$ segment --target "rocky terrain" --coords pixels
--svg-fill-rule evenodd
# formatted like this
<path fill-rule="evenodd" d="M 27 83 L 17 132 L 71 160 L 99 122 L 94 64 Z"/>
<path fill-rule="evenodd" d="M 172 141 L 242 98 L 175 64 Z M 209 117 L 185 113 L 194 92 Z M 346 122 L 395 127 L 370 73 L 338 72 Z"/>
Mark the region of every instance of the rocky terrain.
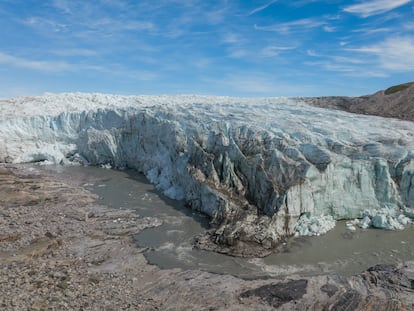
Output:
<path fill-rule="evenodd" d="M 343 110 L 349 112 L 360 114 L 376 115 L 378 116 L 395 118 L 414 121 L 414 83 L 404 83 L 406 84 L 397 85 L 384 90 L 379 91 L 374 94 L 358 97 L 321 97 L 303 98 L 304 101 L 315 106 L 319 107 Z"/>
<path fill-rule="evenodd" d="M 293 275 L 285 279 L 269 279 L 245 280 L 228 275 L 217 275 L 201 271 L 163 270 L 148 264 L 142 254 L 143 249 L 137 248 L 132 239 L 132 235 L 147 227 L 160 225 L 160 221 L 155 218 L 143 218 L 131 211 L 108 208 L 97 204 L 96 197 L 82 187 L 83 182 L 80 177 L 62 181 L 63 177 L 24 166 L 2 165 L 0 169 L 0 309 L 5 310 L 276 310 L 412 310 L 414 306 L 414 261 L 400 266 L 378 265 L 354 277 L 322 276 L 305 278 Z"/>

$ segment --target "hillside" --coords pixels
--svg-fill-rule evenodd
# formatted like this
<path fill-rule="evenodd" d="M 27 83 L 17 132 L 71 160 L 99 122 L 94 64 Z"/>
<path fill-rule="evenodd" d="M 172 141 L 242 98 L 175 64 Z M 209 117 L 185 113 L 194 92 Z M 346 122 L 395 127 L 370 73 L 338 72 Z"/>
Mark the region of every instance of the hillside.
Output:
<path fill-rule="evenodd" d="M 373 94 L 359 97 L 323 97 L 301 98 L 307 103 L 319 107 L 337 109 L 353 113 L 374 115 L 386 117 L 391 117 L 406 120 L 414 121 L 414 82 L 389 87 L 388 89 L 379 91 Z"/>

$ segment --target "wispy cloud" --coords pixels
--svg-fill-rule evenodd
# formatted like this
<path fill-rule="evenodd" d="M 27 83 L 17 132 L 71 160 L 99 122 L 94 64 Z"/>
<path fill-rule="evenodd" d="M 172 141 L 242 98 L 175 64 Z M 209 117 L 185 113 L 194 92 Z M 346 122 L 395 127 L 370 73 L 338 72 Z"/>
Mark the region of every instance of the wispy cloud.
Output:
<path fill-rule="evenodd" d="M 307 50 L 307 55 L 311 57 L 319 58 L 324 59 L 328 59 L 335 62 L 336 63 L 355 64 L 364 64 L 365 60 L 362 59 L 357 57 L 352 57 L 332 54 L 326 54 L 318 53 L 313 50 Z"/>
<path fill-rule="evenodd" d="M 224 20 L 225 20 L 227 12 L 227 8 L 225 7 L 219 9 L 205 12 L 205 17 L 208 24 L 210 24 L 215 25 L 220 23 Z"/>
<path fill-rule="evenodd" d="M 31 60 L 23 58 L 16 57 L 5 53 L 0 52 L 0 63 L 10 65 L 21 68 L 42 71 L 53 72 L 70 71 L 74 68 L 69 64 L 65 62 L 53 61 L 45 61 Z"/>
<path fill-rule="evenodd" d="M 104 73 L 109 74 L 127 74 L 124 69 L 120 68 L 113 64 L 106 64 L 106 66 L 95 65 L 90 63 L 86 64 L 80 63 L 69 63 L 64 61 L 40 60 L 36 60 L 19 57 L 14 56 L 6 53 L 0 52 L 0 64 L 3 64 L 15 67 L 42 72 L 50 73 L 65 72 L 71 72 L 92 71 Z M 145 80 L 152 79 L 154 75 L 144 71 L 140 71 L 141 76 L 145 76 Z M 76 53 L 78 51 L 72 51 Z"/>
<path fill-rule="evenodd" d="M 340 72 L 352 73 L 356 70 L 355 67 L 350 66 L 345 64 L 341 64 L 328 60 L 323 60 L 319 61 L 305 62 L 306 65 L 309 65 L 316 66 L 325 70 Z"/>
<path fill-rule="evenodd" d="M 245 42 L 245 39 L 238 34 L 236 33 L 226 33 L 223 37 L 222 41 L 225 43 L 230 44 L 239 44 Z"/>
<path fill-rule="evenodd" d="M 104 0 L 90 2 L 84 1 L 53 0 L 51 4 L 55 11 L 39 17 L 32 17 L 25 21 L 26 25 L 39 28 L 37 30 L 42 30 L 44 34 L 50 33 L 50 28 L 57 32 L 66 31 L 67 36 L 76 38 L 87 37 L 97 39 L 120 36 L 128 32 L 152 32 L 156 30 L 155 26 L 146 16 L 138 19 L 133 12 L 138 9 L 131 6 L 124 1 Z"/>
<path fill-rule="evenodd" d="M 99 55 L 98 54 L 98 52 L 94 50 L 78 48 L 76 49 L 62 49 L 51 51 L 51 53 L 57 55 L 66 57 L 71 56 L 82 56 L 86 57 Z"/>
<path fill-rule="evenodd" d="M 280 23 L 272 25 L 266 26 L 259 26 L 255 24 L 254 27 L 256 30 L 269 31 L 277 32 L 283 34 L 288 34 L 292 32 L 297 32 L 319 27 L 325 25 L 326 23 L 325 21 L 317 19 L 311 18 L 305 18 L 307 19 L 302 19 L 284 23 Z"/>
<path fill-rule="evenodd" d="M 361 33 L 365 35 L 368 35 L 378 33 L 388 33 L 393 30 L 391 28 L 381 27 L 370 27 L 372 28 L 367 27 L 365 28 L 354 29 L 352 32 L 357 33 Z"/>
<path fill-rule="evenodd" d="M 346 49 L 350 51 L 362 53 L 369 54 L 377 57 L 378 65 L 385 69 L 396 71 L 409 71 L 414 70 L 414 37 L 398 37 L 396 38 L 389 38 L 382 42 L 376 44 L 370 45 L 364 47 L 352 49 Z"/>
<path fill-rule="evenodd" d="M 260 55 L 264 57 L 274 57 L 279 55 L 283 52 L 295 49 L 297 47 L 291 46 L 268 46 L 264 48 L 261 51 Z"/>
<path fill-rule="evenodd" d="M 214 79 L 208 78 L 204 81 L 210 85 L 218 85 L 222 88 L 226 88 L 226 93 L 234 94 L 237 96 L 291 96 L 306 96 L 315 91 L 315 85 L 311 85 L 302 83 L 298 83 L 292 84 L 277 78 L 273 74 L 260 73 L 248 71 L 248 72 L 239 71 L 234 73 L 225 75 L 220 79 Z"/>
<path fill-rule="evenodd" d="M 313 50 L 307 50 L 307 55 L 313 57 L 319 57 L 322 55 L 320 55 Z"/>
<path fill-rule="evenodd" d="M 354 77 L 359 77 L 382 78 L 389 76 L 385 71 L 380 68 L 376 69 L 372 69 L 373 65 L 364 57 L 354 55 L 350 56 L 346 55 L 338 55 L 339 51 L 336 53 L 330 54 L 326 54 L 318 53 L 312 50 L 308 50 L 307 55 L 317 60 L 314 60 L 305 62 L 306 65 L 317 67 L 326 71 L 330 71 L 339 73 L 343 76 Z M 343 50 L 341 54 L 344 54 Z"/>
<path fill-rule="evenodd" d="M 310 4 L 311 3 L 318 2 L 322 0 L 298 0 L 296 1 L 289 1 L 289 5 L 296 6 L 294 7 L 299 7 Z"/>
<path fill-rule="evenodd" d="M 65 31 L 68 29 L 68 25 L 51 19 L 36 17 L 31 17 L 21 21 L 24 25 L 34 28 L 39 29 L 44 29 L 48 31 L 49 32 L 51 31 L 56 33 Z"/>
<path fill-rule="evenodd" d="M 53 0 L 52 3 L 53 6 L 58 9 L 68 14 L 72 14 L 72 9 L 71 2 L 66 0 Z"/>
<path fill-rule="evenodd" d="M 264 94 L 269 94 L 276 93 L 275 90 L 279 85 L 273 81 L 272 82 L 272 78 L 264 74 L 251 74 L 242 73 L 238 74 L 229 74 L 225 76 L 222 80 L 218 81 L 212 81 L 210 82 L 217 83 L 224 85 L 236 94 L 241 92 L 245 93 Z"/>
<path fill-rule="evenodd" d="M 335 61 L 329 60 L 320 60 L 322 61 L 305 62 L 306 65 L 317 67 L 324 70 L 329 71 L 341 73 L 342 76 L 356 77 L 377 78 L 384 78 L 388 76 L 385 72 L 378 70 L 372 70 L 366 67 L 356 66 L 356 64 L 339 63 Z"/>
<path fill-rule="evenodd" d="M 273 0 L 268 3 L 254 9 L 248 13 L 248 17 L 249 16 L 253 15 L 259 12 L 264 10 L 276 2 L 277 2 L 277 0 Z"/>
<path fill-rule="evenodd" d="M 403 25 L 404 29 L 409 30 L 414 30 L 414 22 L 409 22 L 411 23 L 406 23 Z M 414 9 L 413 10 L 414 12 Z"/>
<path fill-rule="evenodd" d="M 97 33 L 108 34 L 112 34 L 112 35 L 121 33 L 127 31 L 149 31 L 154 30 L 155 27 L 153 23 L 149 22 L 141 21 L 127 20 L 123 20 L 123 21 L 108 17 L 97 19 L 93 19 L 86 21 L 82 22 L 83 29 L 87 31 L 93 31 Z"/>
<path fill-rule="evenodd" d="M 343 11 L 361 16 L 361 17 L 365 18 L 370 16 L 384 13 L 411 2 L 411 0 L 373 0 L 368 2 L 363 2 L 359 4 L 351 5 L 344 8 Z"/>
<path fill-rule="evenodd" d="M 240 48 L 236 48 L 238 49 L 231 49 L 228 54 L 228 57 L 238 59 L 247 57 L 249 53 L 246 49 Z"/>
<path fill-rule="evenodd" d="M 356 64 L 364 64 L 365 62 L 366 61 L 360 58 L 344 56 L 333 56 L 331 57 L 335 62 L 339 63 Z"/>
<path fill-rule="evenodd" d="M 128 8 L 129 4 L 125 1 L 121 0 L 101 0 L 101 2 L 103 5 L 107 5 L 112 7 L 120 9 L 124 9 Z"/>
<path fill-rule="evenodd" d="M 323 30 L 326 32 L 335 32 L 336 30 L 336 28 L 331 26 L 323 26 Z"/>

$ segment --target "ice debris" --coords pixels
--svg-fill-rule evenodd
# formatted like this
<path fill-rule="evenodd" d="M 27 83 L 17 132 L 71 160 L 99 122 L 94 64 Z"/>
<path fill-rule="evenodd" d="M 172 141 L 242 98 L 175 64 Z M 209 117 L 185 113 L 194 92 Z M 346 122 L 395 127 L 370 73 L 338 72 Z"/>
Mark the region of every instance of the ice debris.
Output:
<path fill-rule="evenodd" d="M 311 216 L 308 212 L 300 217 L 295 226 L 295 236 L 318 236 L 326 233 L 330 230 L 334 228 L 336 223 L 335 219 L 331 215 Z"/>
<path fill-rule="evenodd" d="M 356 230 L 355 225 L 362 229 L 373 228 L 389 230 L 403 230 L 406 226 L 412 222 L 408 215 L 414 216 L 413 210 L 406 208 L 403 214 L 399 212 L 394 208 L 390 207 L 385 207 L 378 210 L 365 210 L 362 214 L 362 219 L 355 219 L 346 223 L 347 229 L 354 231 Z"/>

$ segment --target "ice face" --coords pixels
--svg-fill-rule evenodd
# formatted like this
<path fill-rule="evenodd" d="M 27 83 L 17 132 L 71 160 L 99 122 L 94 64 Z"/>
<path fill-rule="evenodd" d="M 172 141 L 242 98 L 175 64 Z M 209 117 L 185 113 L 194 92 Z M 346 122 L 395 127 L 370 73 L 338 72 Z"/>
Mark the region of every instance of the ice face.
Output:
<path fill-rule="evenodd" d="M 210 215 L 217 229 L 215 235 L 216 242 L 231 245 L 239 241 L 252 242 L 271 247 L 283 237 L 305 232 L 315 234 L 329 230 L 335 220 L 363 217 L 363 212 L 379 210 L 386 207 L 395 211 L 398 218 L 400 208 L 414 206 L 414 123 L 317 108 L 286 98 L 253 99 L 195 96 L 120 96 L 96 94 L 50 94 L 38 97 L 9 99 L 0 102 L 0 161 L 17 163 L 42 161 L 56 163 L 80 162 L 134 168 L 144 173 L 150 181 L 171 198 L 184 199 L 195 209 Z"/>

